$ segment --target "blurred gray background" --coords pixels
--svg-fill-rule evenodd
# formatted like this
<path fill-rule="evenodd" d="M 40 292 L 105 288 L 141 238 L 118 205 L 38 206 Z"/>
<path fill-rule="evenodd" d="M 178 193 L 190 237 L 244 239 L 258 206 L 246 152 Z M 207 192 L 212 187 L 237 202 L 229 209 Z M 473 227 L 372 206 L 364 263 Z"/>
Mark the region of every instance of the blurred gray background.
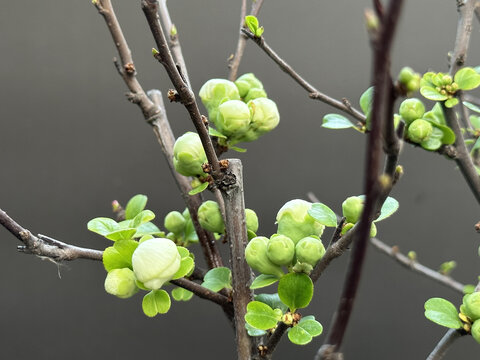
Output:
<path fill-rule="evenodd" d="M 163 217 L 170 211 L 184 208 L 157 142 L 137 107 L 124 99 L 126 88 L 111 62 L 115 49 L 103 19 L 89 1 L 2 1 L 0 7 L 0 155 L 0 207 L 26 228 L 77 245 L 103 250 L 110 242 L 88 231 L 85 224 L 95 216 L 111 216 L 110 203 L 115 198 L 124 204 L 135 193 L 149 195 L 148 207 L 157 214 L 157 224 L 163 227 Z M 168 359 L 235 359 L 232 330 L 217 306 L 200 299 L 174 304 L 168 314 L 150 319 L 141 313 L 141 294 L 123 301 L 105 293 L 103 283 L 106 274 L 101 263 L 79 260 L 59 268 L 53 263 L 16 252 L 18 241 L 5 230 L 0 228 L 0 359 L 126 359 L 150 356 Z M 352 130 L 335 131 L 321 128 L 322 115 L 335 110 L 311 99 L 250 41 L 239 73 L 253 72 L 263 81 L 270 98 L 276 101 L 282 117 L 277 129 L 256 142 L 247 144 L 248 153 L 238 155 L 244 163 L 246 205 L 256 210 L 261 219 L 259 234 L 271 235 L 277 210 L 288 200 L 305 197 L 309 190 L 338 212 L 345 197 L 362 193 L 365 136 Z M 379 224 L 379 237 L 405 252 L 415 249 L 421 262 L 436 269 L 445 260 L 456 260 L 459 264 L 452 276 L 465 283 L 475 283 L 479 274 L 478 238 L 472 226 L 479 220 L 478 206 L 453 162 L 422 150 L 405 146 L 401 160 L 406 173 L 392 193 L 402 204 L 397 215 Z M 370 85 L 371 53 L 363 21 L 363 9 L 371 4 L 368 0 L 266 1 L 259 17 L 269 44 L 316 87 L 337 98 L 346 97 L 356 104 L 361 93 Z M 370 248 L 363 280 L 343 348 L 347 359 L 424 359 L 446 330 L 424 319 L 423 304 L 429 297 L 442 296 L 459 305 L 462 296 L 405 269 L 375 250 Z M 171 16 L 177 26 L 194 90 L 212 77 L 227 77 L 227 57 L 234 51 L 238 32 L 240 1 L 203 0 L 189 1 L 170 1 Z M 453 48 L 457 18 L 455 0 L 427 0 L 406 2 L 393 53 L 393 72 L 408 64 L 419 71 L 447 69 L 447 52 Z M 154 45 L 138 1 L 116 1 L 114 5 L 133 53 L 139 79 L 146 89 L 157 88 L 165 93 L 171 86 L 163 69 L 150 55 Z M 316 285 L 316 298 L 304 314 L 314 314 L 327 330 L 341 290 L 348 254 L 333 263 Z M 325 334 L 303 348 L 282 340 L 276 359 L 312 359 Z M 176 137 L 193 127 L 182 105 L 167 103 L 167 111 Z M 446 359 L 474 356 L 480 347 L 467 336 L 456 343 Z M 475 22 L 468 63 L 474 66 L 480 64 L 480 35 Z"/>

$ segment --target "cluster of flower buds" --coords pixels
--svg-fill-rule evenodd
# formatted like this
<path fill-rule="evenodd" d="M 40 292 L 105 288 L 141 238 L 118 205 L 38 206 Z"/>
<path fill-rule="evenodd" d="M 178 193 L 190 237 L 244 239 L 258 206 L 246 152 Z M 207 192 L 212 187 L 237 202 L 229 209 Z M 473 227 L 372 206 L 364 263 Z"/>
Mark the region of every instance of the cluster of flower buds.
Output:
<path fill-rule="evenodd" d="M 473 293 L 465 295 L 463 299 L 463 303 L 460 307 L 460 317 L 469 328 L 472 335 L 475 340 L 480 343 L 480 292 L 473 292 Z M 468 328 L 466 329 L 468 332 Z"/>
<path fill-rule="evenodd" d="M 425 107 L 422 101 L 416 98 L 410 98 L 412 99 L 407 99 L 402 102 L 399 109 L 399 114 L 406 124 L 407 129 L 406 134 L 410 141 L 420 144 L 427 141 L 433 132 L 433 126 L 427 119 L 423 119 L 425 112 Z"/>
<path fill-rule="evenodd" d="M 352 228 L 360 219 L 364 206 L 364 198 L 357 196 L 351 196 L 345 200 L 342 204 L 342 209 L 343 217 L 345 217 L 345 223 L 342 229 L 342 235 Z M 372 222 L 370 233 L 370 237 L 375 237 L 377 234 L 377 229 L 375 223 Z"/>
<path fill-rule="evenodd" d="M 403 67 L 399 73 L 398 77 L 398 81 L 405 89 L 408 95 L 409 94 L 417 91 L 420 89 L 420 85 L 421 79 L 422 77 L 420 73 L 416 73 L 412 68 L 408 67 Z"/>
<path fill-rule="evenodd" d="M 281 277 L 284 273 L 282 266 L 285 266 L 290 271 L 304 272 L 309 273 L 325 253 L 325 249 L 320 237 L 325 227 L 307 213 L 312 204 L 306 201 L 297 199 L 287 202 L 279 211 L 277 217 L 278 229 L 276 234 L 274 234 L 269 238 L 261 236 L 255 237 L 251 239 L 245 250 L 245 256 L 247 262 L 251 268 L 263 274 Z"/>
<path fill-rule="evenodd" d="M 188 209 L 187 208 L 181 213 L 178 211 L 172 211 L 167 214 L 164 219 L 164 228 L 170 232 L 165 237 L 173 241 L 178 245 L 187 247 L 191 243 L 198 243 L 198 236 L 195 231 Z"/>
<path fill-rule="evenodd" d="M 279 114 L 276 105 L 272 100 L 268 99 L 262 83 L 250 72 L 241 76 L 234 82 L 223 79 L 212 79 L 206 82 L 200 90 L 199 94 L 202 101 L 208 112 L 210 121 L 214 124 L 219 136 L 219 142 L 225 146 L 232 146 L 241 142 L 249 142 L 257 139 L 262 135 L 274 129 L 279 124 Z"/>

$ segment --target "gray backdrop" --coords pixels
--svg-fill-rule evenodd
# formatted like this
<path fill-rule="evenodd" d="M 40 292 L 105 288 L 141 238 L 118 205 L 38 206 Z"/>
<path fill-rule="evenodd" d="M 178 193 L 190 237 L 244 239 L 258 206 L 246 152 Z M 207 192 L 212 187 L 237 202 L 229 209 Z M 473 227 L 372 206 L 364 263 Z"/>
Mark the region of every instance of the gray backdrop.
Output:
<path fill-rule="evenodd" d="M 111 63 L 115 50 L 103 20 L 89 1 L 44 1 L 2 1 L 0 8 L 0 120 L 0 149 L 2 166 L 0 176 L 0 206 L 26 228 L 81 246 L 104 249 L 109 242 L 87 231 L 86 224 L 93 217 L 110 215 L 110 203 L 114 198 L 123 203 L 136 193 L 147 194 L 160 226 L 167 211 L 184 208 L 154 135 L 137 108 L 124 99 L 126 88 Z M 6 359 L 127 359 L 135 357 L 234 359 L 232 332 L 223 315 L 215 305 L 199 299 L 186 303 L 174 303 L 169 314 L 150 319 L 141 313 L 141 294 L 124 301 L 106 294 L 103 287 L 105 272 L 100 262 L 76 261 L 59 268 L 51 262 L 17 253 L 18 240 L 0 228 L 0 357 Z M 256 73 L 263 81 L 270 97 L 277 102 L 282 117 L 278 129 L 248 146 L 248 153 L 238 155 L 245 164 L 246 204 L 261 216 L 260 235 L 273 234 L 276 211 L 289 199 L 304 198 L 309 190 L 338 212 L 345 197 L 361 193 L 365 137 L 352 130 L 336 131 L 320 128 L 322 116 L 335 110 L 311 99 L 250 41 L 240 71 Z M 455 259 L 459 264 L 453 275 L 464 283 L 475 283 L 478 274 L 477 237 L 472 225 L 478 221 L 478 206 L 453 162 L 435 154 L 405 146 L 401 160 L 406 174 L 392 192 L 402 205 L 397 215 L 379 225 L 379 237 L 405 251 L 415 249 L 423 263 L 435 268 L 443 261 Z M 370 2 L 341 0 L 307 1 L 267 0 L 260 16 L 267 41 L 310 82 L 334 97 L 348 97 L 355 105 L 361 92 L 369 86 L 371 54 L 361 12 Z M 395 262 L 371 249 L 343 350 L 347 359 L 423 359 L 446 331 L 423 318 L 423 302 L 431 296 L 444 296 L 459 305 L 462 296 L 398 266 Z M 170 11 L 178 30 L 195 92 L 209 78 L 227 76 L 226 60 L 236 45 L 240 1 L 213 0 L 170 2 Z M 455 1 L 426 0 L 406 3 L 394 50 L 393 71 L 407 64 L 419 71 L 447 69 L 447 53 L 453 46 L 457 19 Z M 132 50 L 140 81 L 146 89 L 157 88 L 165 92 L 171 87 L 162 67 L 151 57 L 152 40 L 138 1 L 115 1 L 117 12 Z M 317 284 L 315 300 L 303 313 L 313 313 L 327 330 L 339 296 L 348 255 L 334 262 Z M 311 359 L 324 338 L 324 334 L 306 347 L 297 347 L 282 339 L 276 358 Z M 167 104 L 167 110 L 176 136 L 194 128 L 180 104 Z M 478 345 L 470 338 L 459 339 L 447 358 L 456 359 L 478 353 Z M 478 66 L 480 37 L 475 23 L 468 63 Z"/>

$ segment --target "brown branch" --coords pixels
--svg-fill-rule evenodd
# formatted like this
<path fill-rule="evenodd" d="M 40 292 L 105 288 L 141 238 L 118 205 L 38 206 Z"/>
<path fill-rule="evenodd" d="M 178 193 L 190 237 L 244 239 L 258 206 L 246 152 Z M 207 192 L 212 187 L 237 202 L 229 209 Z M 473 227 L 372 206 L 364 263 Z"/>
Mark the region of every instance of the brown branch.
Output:
<path fill-rule="evenodd" d="M 289 328 L 289 326 L 282 322 L 280 322 L 277 326 L 273 333 L 269 336 L 267 341 L 263 347 L 264 349 L 261 355 L 261 359 L 271 359 L 272 355 L 283 336 Z"/>
<path fill-rule="evenodd" d="M 239 35 L 236 49 L 235 54 L 230 61 L 228 66 L 230 70 L 228 77 L 230 81 L 235 81 L 238 75 L 238 69 L 241 62 L 248 37 L 242 32 L 243 27 L 244 29 L 247 4 L 247 0 L 242 0 L 240 20 Z M 256 16 L 257 16 L 263 3 L 263 0 L 254 0 L 251 7 L 250 14 Z"/>
<path fill-rule="evenodd" d="M 164 67 L 178 94 L 181 102 L 185 107 L 188 112 L 199 135 L 207 157 L 212 169 L 212 176 L 217 181 L 221 180 L 222 174 L 217 156 L 206 126 L 197 104 L 194 93 L 178 69 L 174 61 L 166 40 L 162 27 L 159 21 L 158 10 L 158 2 L 155 0 L 142 0 L 141 5 L 159 52 L 155 52 L 154 56 Z"/>
<path fill-rule="evenodd" d="M 259 38 L 254 36 L 251 32 L 243 28 L 242 31 L 247 37 L 251 39 L 286 73 L 291 77 L 303 88 L 309 93 L 309 97 L 313 99 L 318 100 L 334 107 L 354 117 L 364 125 L 366 121 L 366 118 L 364 114 L 358 110 L 352 107 L 350 102 L 346 99 L 342 99 L 342 101 L 335 99 L 321 92 L 310 84 L 303 78 L 284 60 L 266 43 L 263 36 Z"/>
<path fill-rule="evenodd" d="M 394 259 L 401 265 L 415 272 L 425 276 L 428 278 L 438 282 L 445 286 L 450 288 L 462 294 L 465 285 L 453 279 L 449 276 L 444 275 L 428 267 L 421 264 L 416 261 L 409 258 L 400 252 L 397 247 L 391 247 L 386 244 L 380 240 L 376 238 L 371 238 L 370 242 L 376 249 Z"/>
<path fill-rule="evenodd" d="M 470 37 L 472 30 L 472 24 L 477 0 L 457 0 L 457 10 L 459 14 L 454 50 L 450 58 L 450 75 L 454 75 L 465 63 L 469 44 Z"/>
<path fill-rule="evenodd" d="M 117 68 L 124 81 L 131 93 L 128 98 L 138 105 L 141 110 L 146 121 L 151 125 L 164 154 L 167 162 L 189 210 L 196 231 L 207 263 L 210 268 L 215 267 L 224 266 L 221 257 L 216 247 L 215 240 L 212 234 L 203 230 L 198 221 L 197 210 L 203 201 L 199 195 L 193 196 L 187 195 L 191 188 L 189 180 L 176 172 L 173 166 L 173 147 L 175 140 L 166 115 L 161 94 L 159 91 L 153 91 L 149 93 L 153 100 L 149 98 L 136 78 L 136 72 L 130 50 L 119 23 L 110 0 L 97 0 L 94 4 L 98 11 L 104 18 L 120 57 L 120 61 L 116 61 Z M 122 69 L 129 69 L 130 71 L 125 71 Z"/>
<path fill-rule="evenodd" d="M 445 355 L 448 350 L 455 340 L 467 334 L 463 329 L 449 329 L 442 338 L 427 358 L 427 360 L 441 360 Z"/>
<path fill-rule="evenodd" d="M 397 23 L 403 3 L 401 0 L 391 0 L 383 20 L 378 44 L 375 49 L 373 79 L 373 83 L 375 87 L 371 121 L 371 130 L 368 136 L 365 188 L 366 200 L 358 228 L 355 232 L 354 245 L 339 305 L 333 319 L 330 331 L 325 343 L 338 352 L 343 339 L 353 307 L 362 271 L 372 221 L 391 188 L 391 184 L 385 184 L 380 181 L 379 176 L 381 156 L 382 132 L 386 121 L 392 121 L 393 113 L 391 113 L 389 89 L 391 79 L 389 75 L 389 56 Z"/>
<path fill-rule="evenodd" d="M 179 278 L 181 279 L 171 280 L 169 282 L 175 285 L 190 291 L 199 297 L 213 302 L 223 307 L 228 307 L 231 313 L 233 313 L 232 303 L 227 297 L 218 293 L 212 291 L 196 283 L 185 278 Z"/>

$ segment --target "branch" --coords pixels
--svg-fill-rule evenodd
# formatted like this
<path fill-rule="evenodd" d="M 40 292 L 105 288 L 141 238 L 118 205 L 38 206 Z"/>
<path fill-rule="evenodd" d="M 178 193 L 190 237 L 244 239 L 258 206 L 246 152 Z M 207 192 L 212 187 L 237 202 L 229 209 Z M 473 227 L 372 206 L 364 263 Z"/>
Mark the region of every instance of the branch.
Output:
<path fill-rule="evenodd" d="M 174 61 L 166 40 L 163 30 L 159 21 L 158 12 L 158 2 L 155 0 L 142 0 L 141 5 L 156 44 L 158 48 L 158 52 L 154 52 L 155 57 L 164 67 L 178 94 L 181 102 L 187 110 L 200 137 L 208 160 L 212 169 L 212 175 L 215 181 L 220 181 L 222 177 L 221 168 L 213 145 L 209 135 L 204 116 L 201 115 L 193 92 L 189 86 L 187 81 L 183 78 Z"/>
<path fill-rule="evenodd" d="M 280 322 L 277 326 L 273 333 L 268 338 L 266 344 L 262 346 L 262 350 L 261 357 L 263 359 L 271 359 L 272 355 L 276 348 L 278 344 L 287 330 L 290 327 L 283 322 Z"/>
<path fill-rule="evenodd" d="M 231 301 L 225 296 L 218 293 L 212 291 L 196 283 L 185 278 L 179 278 L 181 279 L 171 280 L 169 282 L 175 285 L 190 291 L 199 297 L 203 299 L 209 300 L 223 307 L 228 307 L 231 313 L 233 312 L 233 308 L 231 306 Z"/>
<path fill-rule="evenodd" d="M 255 341 L 247 333 L 245 326 L 245 317 L 247 305 L 253 298 L 253 291 L 248 287 L 252 280 L 252 272 L 245 259 L 245 248 L 248 241 L 245 216 L 245 209 L 243 191 L 243 182 L 242 165 L 240 159 L 229 159 L 228 171 L 224 179 L 229 179 L 230 181 L 220 188 L 225 204 L 226 224 L 226 232 L 230 247 L 230 255 L 232 270 L 232 276 L 234 319 L 238 359 L 243 360 L 250 359 L 253 353 Z"/>
<path fill-rule="evenodd" d="M 235 81 L 238 75 L 238 69 L 241 62 L 248 37 L 242 32 L 243 27 L 244 29 L 247 4 L 247 0 L 242 0 L 240 20 L 239 35 L 235 54 L 229 63 L 228 67 L 230 69 L 228 77 L 230 81 Z M 257 16 L 263 3 L 263 0 L 253 0 L 250 12 L 251 15 Z"/>
<path fill-rule="evenodd" d="M 459 18 L 457 28 L 454 51 L 450 58 L 450 75 L 453 77 L 456 72 L 464 65 L 467 55 L 470 37 L 472 30 L 473 15 L 474 15 L 477 0 L 457 0 L 457 10 L 459 14 Z"/>
<path fill-rule="evenodd" d="M 370 242 L 376 249 L 389 256 L 395 260 L 401 265 L 413 271 L 423 275 L 430 279 L 438 282 L 445 286 L 450 288 L 462 294 L 464 289 L 465 285 L 453 279 L 449 276 L 444 275 L 413 260 L 402 254 L 396 246 L 392 247 L 389 246 L 380 240 L 376 238 L 371 238 Z"/>
<path fill-rule="evenodd" d="M 401 0 L 391 0 L 383 21 L 379 41 L 375 50 L 373 78 L 373 83 L 375 87 L 371 121 L 371 130 L 368 136 L 365 189 L 366 201 L 358 227 L 355 233 L 354 246 L 345 281 L 339 306 L 332 322 L 331 329 L 325 343 L 336 351 L 340 348 L 348 323 L 355 299 L 362 271 L 372 221 L 391 188 L 391 177 L 389 185 L 378 176 L 380 168 L 382 132 L 386 121 L 391 121 L 394 113 L 389 113 L 391 109 L 389 65 L 390 53 L 393 37 L 403 3 Z"/>
<path fill-rule="evenodd" d="M 98 0 L 93 3 L 98 11 L 104 18 L 120 57 L 120 62 L 116 61 L 117 68 L 125 83 L 131 92 L 129 99 L 140 107 L 146 121 L 151 125 L 164 154 L 173 176 L 188 208 L 196 231 L 198 235 L 207 264 L 210 268 L 222 266 L 223 263 L 220 255 L 216 247 L 215 239 L 211 233 L 205 231 L 198 222 L 197 211 L 202 202 L 201 195 L 189 196 L 188 193 L 191 188 L 189 180 L 175 171 L 173 164 L 173 147 L 175 139 L 169 124 L 164 108 L 162 97 L 160 91 L 152 91 L 148 94 L 152 97 L 152 101 L 146 94 L 136 77 L 136 72 L 130 50 L 116 16 L 110 0 Z"/>
<path fill-rule="evenodd" d="M 448 350 L 455 340 L 462 336 L 466 335 L 466 332 L 462 329 L 456 330 L 458 329 L 449 329 L 442 338 L 428 357 L 427 360 L 439 360 L 443 358 Z"/>
<path fill-rule="evenodd" d="M 254 36 L 251 32 L 243 28 L 242 31 L 246 36 L 254 41 L 280 68 L 291 77 L 303 88 L 309 93 L 309 97 L 320 101 L 330 105 L 354 117 L 364 125 L 366 121 L 366 118 L 364 114 L 358 110 L 352 107 L 350 102 L 345 98 L 340 101 L 329 96 L 321 92 L 310 84 L 303 78 L 270 47 L 265 41 L 263 36 L 259 38 Z"/>

